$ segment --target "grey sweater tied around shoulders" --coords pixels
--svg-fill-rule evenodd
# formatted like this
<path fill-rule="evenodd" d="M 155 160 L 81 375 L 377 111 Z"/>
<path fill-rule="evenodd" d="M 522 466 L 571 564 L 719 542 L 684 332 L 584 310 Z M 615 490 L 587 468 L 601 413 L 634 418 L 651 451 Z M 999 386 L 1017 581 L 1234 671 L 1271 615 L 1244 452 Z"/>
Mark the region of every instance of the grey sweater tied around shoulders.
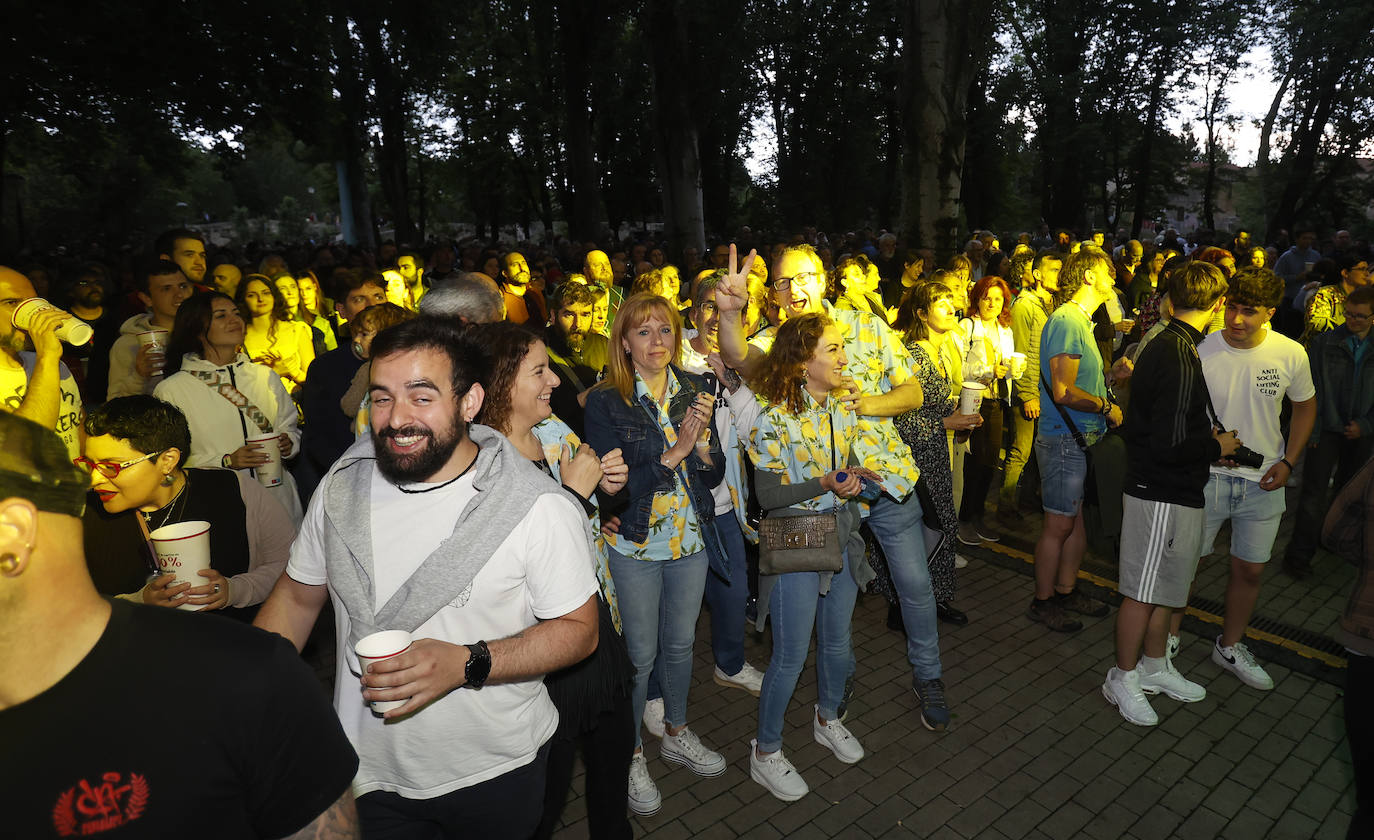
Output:
<path fill-rule="evenodd" d="M 352 444 L 323 483 L 325 565 L 329 582 L 348 615 L 350 664 L 357 669 L 351 650 L 361 638 L 384 629 L 414 631 L 450 603 L 457 600 L 542 494 L 564 492 L 526 458 L 500 433 L 479 424 L 470 424 L 467 434 L 480 448 L 471 472 L 477 495 L 460 511 L 453 532 L 432 552 L 384 605 L 373 611 L 376 602 L 371 507 L 371 481 L 376 457 L 370 435 Z M 406 551 L 406 534 L 387 535 L 384 544 L 396 552 Z"/>

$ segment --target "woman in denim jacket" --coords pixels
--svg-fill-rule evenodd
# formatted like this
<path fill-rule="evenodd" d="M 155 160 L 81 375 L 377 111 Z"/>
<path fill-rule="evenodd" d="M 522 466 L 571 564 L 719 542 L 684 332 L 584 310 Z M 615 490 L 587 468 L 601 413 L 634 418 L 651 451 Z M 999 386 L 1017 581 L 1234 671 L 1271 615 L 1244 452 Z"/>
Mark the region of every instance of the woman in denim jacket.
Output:
<path fill-rule="evenodd" d="M 725 462 L 717 440 L 711 437 L 715 388 L 705 377 L 684 372 L 676 366 L 681 344 L 681 320 L 676 310 L 662 297 L 642 292 L 623 302 L 612 326 L 606 379 L 587 396 L 586 441 L 597 453 L 621 449 L 629 472 L 628 482 L 606 512 L 619 514 L 619 527 L 605 537 L 610 570 L 619 598 L 624 634 L 635 669 L 633 704 L 636 721 L 643 716 L 650 674 L 656 667 L 665 703 L 665 730 L 660 757 L 686 766 L 701 776 L 719 776 L 727 766 L 722 756 L 706 747 L 687 727 L 686 712 L 695 630 L 708 570 L 725 575 L 724 557 L 715 529 L 711 488 L 722 480 Z M 629 774 L 629 806 L 636 814 L 651 815 L 661 807 L 661 797 L 649 773 L 638 734 Z"/>

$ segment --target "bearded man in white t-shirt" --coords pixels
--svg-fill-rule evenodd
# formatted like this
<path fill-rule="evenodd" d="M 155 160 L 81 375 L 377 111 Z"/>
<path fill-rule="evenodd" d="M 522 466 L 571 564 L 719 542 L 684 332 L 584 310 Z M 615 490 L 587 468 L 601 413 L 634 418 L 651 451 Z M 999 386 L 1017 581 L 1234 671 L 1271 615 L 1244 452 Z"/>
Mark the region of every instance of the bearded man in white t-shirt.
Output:
<path fill-rule="evenodd" d="M 532 834 L 541 816 L 548 741 L 557 727 L 557 713 L 543 685 L 542 675 L 582 660 L 596 648 L 598 623 L 590 528 L 576 504 L 496 431 L 470 422 L 482 405 L 477 348 L 447 320 L 422 317 L 379 333 L 371 345 L 371 435 L 349 448 L 322 481 L 312 501 L 284 574 L 254 623 L 303 645 L 327 597 L 333 602 L 338 642 L 335 707 L 361 762 L 353 786 L 364 836 L 403 836 L 422 823 L 441 837 L 523 837 Z M 407 630 L 415 641 L 403 653 L 360 669 L 353 647 L 359 639 L 381 630 Z M 376 716 L 371 702 L 402 700 L 405 704 Z"/>
<path fill-rule="evenodd" d="M 1222 524 L 1231 520 L 1230 568 L 1222 633 L 1215 639 L 1211 660 L 1253 688 L 1270 691 L 1275 684 L 1242 640 L 1257 600 L 1263 569 L 1270 558 L 1285 505 L 1283 490 L 1314 426 L 1317 410 L 1316 395 L 1307 354 L 1300 344 L 1270 328 L 1269 323 L 1283 299 L 1283 281 L 1267 268 L 1245 268 L 1231 278 L 1226 300 L 1224 328 L 1207 336 L 1197 347 L 1217 419 L 1261 458 L 1258 466 L 1242 466 L 1232 459 L 1212 465 L 1206 491 L 1203 551 L 1209 553 Z M 1170 659 L 1178 652 L 1182 611 L 1174 612 L 1168 646 Z M 1280 430 L 1280 413 L 1285 395 L 1294 404 L 1287 442 Z"/>

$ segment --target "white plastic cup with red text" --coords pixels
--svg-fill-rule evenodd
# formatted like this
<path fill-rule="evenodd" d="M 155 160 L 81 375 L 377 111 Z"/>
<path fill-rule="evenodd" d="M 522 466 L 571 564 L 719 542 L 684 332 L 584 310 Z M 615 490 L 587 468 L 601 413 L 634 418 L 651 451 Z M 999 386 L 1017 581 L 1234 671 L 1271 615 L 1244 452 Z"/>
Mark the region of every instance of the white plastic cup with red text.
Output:
<path fill-rule="evenodd" d="M 403 630 L 388 630 L 371 634 L 359 640 L 353 648 L 359 663 L 361 674 L 366 674 L 368 666 L 372 663 L 398 656 L 410 649 L 412 642 L 412 634 Z M 400 700 L 382 701 L 371 701 L 370 705 L 373 711 L 378 714 L 403 706 L 410 698 Z"/>
<path fill-rule="evenodd" d="M 963 415 L 970 415 L 979 413 L 981 403 L 987 391 L 987 387 L 978 381 L 964 381 L 962 387 L 959 402 L 959 413 Z"/>
<path fill-rule="evenodd" d="M 274 487 L 282 484 L 282 470 L 281 453 L 279 445 L 279 433 L 272 432 L 247 438 L 245 443 L 256 444 L 259 450 L 268 456 L 268 462 L 254 469 L 255 476 L 264 487 Z"/>
<path fill-rule="evenodd" d="M 25 331 L 29 330 L 34 316 L 43 311 L 54 310 L 62 313 L 66 317 L 56 331 L 57 338 L 70 345 L 81 346 L 89 342 L 93 334 L 93 328 L 84 321 L 41 298 L 35 297 L 26 299 L 16 305 L 11 318 L 13 326 Z"/>
<path fill-rule="evenodd" d="M 202 586 L 209 582 L 207 578 L 198 574 L 202 570 L 211 568 L 211 554 L 209 538 L 210 523 L 206 521 L 192 520 L 164 526 L 153 531 L 149 534 L 161 573 L 175 574 L 173 585 L 189 583 L 194 587 Z M 177 608 L 184 610 L 200 610 L 202 605 L 185 603 Z"/>

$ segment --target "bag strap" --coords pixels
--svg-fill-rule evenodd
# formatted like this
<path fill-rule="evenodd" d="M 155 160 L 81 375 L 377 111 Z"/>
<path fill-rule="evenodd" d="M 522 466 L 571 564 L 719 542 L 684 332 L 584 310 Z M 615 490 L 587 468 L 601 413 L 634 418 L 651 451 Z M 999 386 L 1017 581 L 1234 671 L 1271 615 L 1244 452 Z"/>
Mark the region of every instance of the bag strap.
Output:
<path fill-rule="evenodd" d="M 1056 402 L 1053 398 L 1053 392 L 1042 373 L 1039 380 L 1044 387 L 1047 395 L 1068 427 L 1075 442 L 1083 453 L 1087 454 L 1089 450 L 1086 440 L 1063 406 Z"/>

